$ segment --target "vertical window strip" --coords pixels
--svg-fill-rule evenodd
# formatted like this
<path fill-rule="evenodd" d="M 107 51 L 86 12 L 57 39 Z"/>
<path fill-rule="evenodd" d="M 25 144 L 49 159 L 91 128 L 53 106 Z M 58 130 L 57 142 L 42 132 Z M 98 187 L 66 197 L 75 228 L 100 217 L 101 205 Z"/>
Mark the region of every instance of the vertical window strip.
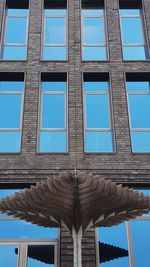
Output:
<path fill-rule="evenodd" d="M 104 9 L 100 8 L 102 9 L 82 9 L 81 13 L 82 15 L 82 23 L 81 27 L 82 37 L 82 59 L 85 60 L 107 60 L 108 57 L 107 54 L 106 31 L 105 20 L 105 14 Z"/>
<path fill-rule="evenodd" d="M 15 9 L 17 8 L 11 9 L 6 7 L 5 13 L 5 17 L 3 25 L 3 29 L 1 51 L 1 58 L 5 60 L 24 60 L 26 59 L 27 51 L 28 33 L 29 15 L 29 10 L 27 9 Z"/>
<path fill-rule="evenodd" d="M 0 123 L 0 153 L 16 153 L 20 152 L 21 146 L 22 122 L 23 120 L 23 113 L 24 91 L 24 81 L 20 82 L 21 81 L 8 81 L 0 81 L 0 116 L 1 116 Z M 15 88 L 16 85 L 16 90 Z"/>
<path fill-rule="evenodd" d="M 65 9 L 44 9 L 43 28 L 43 52 L 42 59 L 45 60 L 67 60 L 67 10 Z"/>
<path fill-rule="evenodd" d="M 132 81 L 132 82 L 127 80 L 126 83 L 126 88 L 128 104 L 128 108 L 130 127 L 131 136 L 132 150 L 133 152 L 146 153 L 150 152 L 150 124 L 149 120 L 150 114 L 150 83 L 149 81 L 141 82 Z"/>
<path fill-rule="evenodd" d="M 144 60 L 148 58 L 149 57 L 148 52 L 148 48 L 146 40 L 145 28 L 143 16 L 143 10 L 141 9 L 120 9 L 120 14 L 121 34 L 122 38 L 123 58 L 126 60 Z"/>
<path fill-rule="evenodd" d="M 93 82 L 84 81 L 84 129 L 85 135 L 84 140 L 85 138 L 85 152 L 89 152 L 90 153 L 95 152 L 99 153 L 108 152 L 113 152 L 114 148 L 114 144 L 112 130 L 112 124 L 110 107 L 110 103 L 109 84 L 106 80 L 106 82 Z"/>
<path fill-rule="evenodd" d="M 67 96 L 67 82 L 57 81 L 53 82 L 47 81 L 43 81 L 41 82 L 40 105 L 40 124 L 39 147 L 39 152 L 48 153 L 63 153 L 67 152 Z"/>

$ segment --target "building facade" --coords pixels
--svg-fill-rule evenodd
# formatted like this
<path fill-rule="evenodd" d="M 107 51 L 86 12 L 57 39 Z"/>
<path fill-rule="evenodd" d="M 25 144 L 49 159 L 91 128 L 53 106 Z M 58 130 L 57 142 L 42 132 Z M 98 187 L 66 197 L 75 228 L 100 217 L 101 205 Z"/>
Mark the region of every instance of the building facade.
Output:
<path fill-rule="evenodd" d="M 58 175 L 63 171 L 88 171 L 115 182 L 130 186 L 149 194 L 150 178 L 150 55 L 150 5 L 149 0 L 103 0 L 31 0 L 4 0 L 0 0 L 0 9 L 1 38 L 0 65 L 0 198 L 9 195 L 13 192 L 33 185 L 54 175 Z M 0 239 L 0 260 L 4 266 L 34 266 L 39 267 L 50 266 L 73 267 L 73 244 L 71 235 L 65 228 L 49 230 L 23 223 L 13 218 L 1 215 L 0 220 L 2 232 Z M 84 235 L 82 241 L 82 267 L 108 266 L 145 267 L 149 266 L 149 253 L 150 217 L 147 215 L 132 222 L 108 229 L 90 229 Z M 51 258 L 46 258 L 45 254 L 49 254 Z"/>

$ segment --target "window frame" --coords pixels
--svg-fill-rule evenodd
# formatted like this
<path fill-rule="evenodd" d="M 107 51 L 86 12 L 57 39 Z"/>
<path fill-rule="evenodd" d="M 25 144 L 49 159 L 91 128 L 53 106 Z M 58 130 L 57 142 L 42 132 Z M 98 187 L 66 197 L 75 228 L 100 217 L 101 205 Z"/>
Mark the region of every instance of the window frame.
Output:
<path fill-rule="evenodd" d="M 29 2 L 28 7 L 28 11 L 27 15 L 7 15 L 8 9 L 6 0 L 5 0 L 3 6 L 3 13 L 2 26 L 0 42 L 0 61 L 27 61 L 28 56 L 28 52 L 29 34 L 29 27 L 30 9 L 30 0 L 27 2 Z M 9 44 L 5 43 L 6 30 L 7 22 L 8 17 L 15 18 L 26 18 L 26 33 L 25 37 L 26 41 L 23 45 L 23 43 L 11 43 Z M 14 47 L 25 47 L 26 51 L 26 55 L 25 59 L 4 59 L 3 57 L 4 51 L 4 47 L 9 47 L 7 46 Z M 23 8 L 20 8 L 17 10 L 21 9 Z M 16 9 L 15 7 L 14 9 Z"/>
<path fill-rule="evenodd" d="M 143 9 L 143 5 L 142 0 L 139 0 L 141 4 L 140 6 L 139 4 L 132 7 L 129 6 L 125 7 L 125 5 L 122 9 L 122 5 L 121 8 L 119 2 L 118 4 L 119 22 L 120 28 L 121 46 L 122 53 L 122 57 L 123 61 L 149 61 L 150 59 L 150 55 L 149 44 L 148 39 L 149 41 L 147 30 L 145 15 L 145 13 Z M 143 38 L 144 43 L 138 44 L 123 44 L 123 35 L 122 18 L 140 18 L 141 30 L 141 31 Z M 145 55 L 145 59 L 126 59 L 124 58 L 124 54 L 123 49 L 127 47 L 143 47 L 144 49 Z M 126 9 L 130 10 L 135 9 L 139 10 L 140 15 L 121 15 L 120 12 L 120 10 Z"/>
<path fill-rule="evenodd" d="M 68 40 L 69 35 L 68 32 L 69 26 L 68 19 L 69 21 L 68 14 L 68 0 L 66 0 L 66 8 L 64 8 L 66 11 L 66 15 L 52 15 L 54 16 L 45 15 L 45 10 L 48 9 L 48 8 L 45 8 L 45 1 L 43 0 L 42 17 L 42 23 L 41 40 L 41 56 L 40 54 L 41 61 L 45 61 L 58 62 L 67 62 L 68 60 L 68 44 L 69 38 Z M 46 18 L 64 18 L 65 22 L 65 43 L 63 44 L 44 44 L 45 40 Z M 66 58 L 64 59 L 45 59 L 43 58 L 44 48 L 47 47 L 54 47 L 52 48 L 59 47 L 65 47 L 66 49 Z M 53 10 L 57 10 L 57 8 L 49 8 L 49 9 Z"/>
<path fill-rule="evenodd" d="M 82 59 L 80 59 L 84 62 L 92 61 L 93 62 L 98 62 L 109 61 L 109 51 L 108 38 L 108 34 L 107 17 L 107 13 L 105 5 L 105 0 L 103 5 L 98 7 L 93 5 L 94 6 L 90 8 L 86 8 L 82 7 L 82 0 L 81 3 L 80 11 L 81 17 L 81 24 L 81 55 Z M 105 40 L 104 45 L 102 44 L 96 44 L 92 43 L 87 45 L 85 44 L 84 43 L 84 19 L 86 18 L 103 18 L 103 22 L 104 28 L 103 27 L 104 32 L 104 36 Z M 99 47 L 104 47 L 106 52 L 106 59 L 94 59 L 96 60 L 91 59 L 87 59 L 87 60 L 83 58 L 83 51 L 84 47 L 92 47 L 90 48 Z M 97 16 L 91 16 L 83 15 L 82 12 L 83 10 L 87 10 L 85 9 L 90 10 L 101 10 L 103 11 L 103 15 Z"/>
<path fill-rule="evenodd" d="M 135 132 L 146 132 L 144 133 L 149 132 L 150 134 L 150 128 L 132 128 L 131 121 L 130 107 L 129 102 L 129 95 L 150 95 L 150 78 L 149 80 L 147 79 L 148 84 L 149 82 L 149 92 L 143 91 L 132 91 L 128 92 L 126 86 L 126 82 L 128 82 L 128 78 L 127 77 L 128 73 L 126 73 L 124 74 L 125 88 L 126 97 L 127 107 L 128 118 L 129 126 L 130 136 L 130 140 L 131 150 L 132 154 L 150 154 L 150 150 L 149 152 L 143 152 L 137 151 L 139 152 L 134 152 L 132 148 L 132 133 Z M 134 78 L 133 82 L 138 82 L 142 81 L 142 77 L 141 76 L 141 80 Z M 138 75 L 139 73 L 131 73 L 131 75 L 135 75 L 136 74 Z M 145 73 L 140 73 L 142 75 Z M 149 74 L 147 73 L 146 73 L 144 74 Z"/>
<path fill-rule="evenodd" d="M 14 72 L 12 73 L 16 75 L 23 74 L 24 79 L 21 81 L 24 83 L 22 91 L 0 91 L 0 95 L 22 95 L 20 113 L 20 127 L 18 128 L 0 128 L 0 132 L 20 132 L 20 150 L 17 152 L 1 152 L 0 150 L 0 154 L 21 154 L 22 148 L 22 143 L 23 127 L 24 116 L 25 100 L 26 83 L 26 72 Z M 0 72 L 1 75 L 5 74 L 7 72 Z M 10 74 L 11 76 L 12 72 L 9 72 L 6 74 Z M 7 80 L 1 80 L 5 82 Z M 10 82 L 12 81 L 14 80 L 10 80 Z"/>
<path fill-rule="evenodd" d="M 87 154 L 114 154 L 116 153 L 116 149 L 115 132 L 114 124 L 113 107 L 112 96 L 112 92 L 111 88 L 112 88 L 111 84 L 111 80 L 110 73 L 106 72 L 99 73 L 95 73 L 100 75 L 98 76 L 107 75 L 108 75 L 108 79 L 104 81 L 107 82 L 108 82 L 108 92 L 105 93 L 105 92 L 100 93 L 96 91 L 94 91 L 90 94 L 93 95 L 97 95 L 95 94 L 104 95 L 108 95 L 108 109 L 109 115 L 108 113 L 109 118 L 110 128 L 90 128 L 90 130 L 87 130 L 86 125 L 86 96 L 85 98 L 86 94 L 84 88 L 84 75 L 87 74 L 91 75 L 91 73 L 85 72 L 83 72 L 82 75 L 82 90 L 83 108 L 83 117 L 84 135 L 84 153 Z M 93 152 L 87 152 L 86 149 L 86 132 L 110 132 L 112 136 L 112 151 L 110 152 L 105 152 L 99 151 L 101 152 L 97 152 L 91 151 Z M 89 91 L 88 94 L 89 95 L 90 95 Z M 92 80 L 93 82 L 95 81 L 93 80 Z M 96 82 L 96 79 L 95 80 Z"/>
<path fill-rule="evenodd" d="M 59 72 L 55 73 L 51 72 L 42 72 L 40 73 L 39 84 L 40 84 L 39 89 L 39 93 L 38 112 L 38 118 L 37 137 L 37 150 L 36 150 L 38 154 L 68 154 L 68 146 L 69 148 L 68 139 L 68 121 L 69 117 L 68 110 L 69 109 L 68 104 L 68 93 L 69 87 L 68 89 L 69 76 L 68 72 Z M 64 122 L 65 128 L 44 128 L 42 129 L 42 95 L 64 95 Z M 44 132 L 62 132 L 66 133 L 66 151 L 64 152 L 44 152 L 40 151 L 40 137 L 41 129 L 43 133 Z M 63 74 L 62 73 L 66 75 L 66 92 L 60 91 L 50 91 L 42 93 L 42 74 L 46 74 L 48 78 L 48 76 L 54 74 L 55 76 L 55 74 L 59 76 L 59 74 Z M 55 81 L 57 81 L 56 79 Z"/>

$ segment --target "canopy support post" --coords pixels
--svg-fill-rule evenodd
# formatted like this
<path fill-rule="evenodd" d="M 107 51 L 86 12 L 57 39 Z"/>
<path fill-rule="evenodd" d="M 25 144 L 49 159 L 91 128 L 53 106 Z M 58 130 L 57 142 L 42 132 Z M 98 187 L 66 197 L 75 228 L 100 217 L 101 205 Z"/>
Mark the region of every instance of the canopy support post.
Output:
<path fill-rule="evenodd" d="M 74 263 L 74 267 L 82 267 L 82 226 L 79 231 L 80 232 L 76 232 L 75 228 L 74 230 L 74 226 L 72 230 L 73 244 L 73 249 Z"/>

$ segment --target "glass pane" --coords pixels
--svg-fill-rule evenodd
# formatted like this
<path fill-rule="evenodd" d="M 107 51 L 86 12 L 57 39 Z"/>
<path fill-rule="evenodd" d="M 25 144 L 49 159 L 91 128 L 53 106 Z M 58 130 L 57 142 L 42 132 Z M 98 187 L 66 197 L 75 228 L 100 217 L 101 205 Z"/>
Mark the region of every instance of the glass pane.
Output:
<path fill-rule="evenodd" d="M 135 92 L 133 91 L 138 92 L 150 92 L 150 83 L 147 81 L 142 81 L 144 82 L 139 81 L 137 82 L 126 82 L 126 88 L 128 92 L 133 92 L 131 91 Z"/>
<path fill-rule="evenodd" d="M 140 10 L 138 9 L 120 9 L 120 15 L 124 15 L 129 16 L 127 15 L 132 16 L 140 16 Z"/>
<path fill-rule="evenodd" d="M 18 257 L 18 256 L 15 252 L 18 248 L 18 246 L 16 245 L 0 245 L 0 266 L 3 267 L 17 267 Z"/>
<path fill-rule="evenodd" d="M 150 94 L 148 95 L 128 95 L 129 105 L 130 111 L 131 127 L 134 128 L 150 128 Z"/>
<path fill-rule="evenodd" d="M 126 230 L 126 225 L 124 224 L 119 224 L 121 225 L 110 227 L 103 227 L 99 228 L 98 237 L 99 242 L 100 240 L 100 267 L 128 267 L 130 266 L 129 261 L 128 252 L 128 248 Z M 105 254 L 101 254 L 101 250 L 105 253 L 106 248 L 109 252 Z"/>
<path fill-rule="evenodd" d="M 6 60 L 26 60 L 27 48 L 26 46 L 21 47 L 17 46 L 4 46 L 3 49 L 3 59 Z"/>
<path fill-rule="evenodd" d="M 52 245 L 29 245 L 28 248 L 27 263 L 27 267 L 54 267 L 54 246 Z"/>
<path fill-rule="evenodd" d="M 108 82 L 91 82 L 87 81 L 89 82 L 84 82 L 84 89 L 86 92 L 90 92 L 94 91 L 97 92 L 95 91 L 100 92 L 98 91 L 103 92 L 108 92 Z"/>
<path fill-rule="evenodd" d="M 144 42 L 142 28 L 141 19 L 139 18 L 122 18 L 122 26 L 123 40 L 123 44 L 143 44 Z"/>
<path fill-rule="evenodd" d="M 40 135 L 40 146 L 39 151 L 42 152 L 46 153 L 47 152 L 58 152 L 63 153 L 67 151 L 66 144 L 66 133 L 64 132 L 41 132 Z"/>
<path fill-rule="evenodd" d="M 8 95 L 10 94 L 4 95 L 6 94 L 1 94 L 0 97 L 0 128 L 20 128 L 20 124 L 21 106 L 22 95 L 16 95 L 18 94 L 12 95 Z"/>
<path fill-rule="evenodd" d="M 25 18 L 18 18 L 8 17 L 7 20 L 6 28 L 5 43 L 9 44 L 25 44 L 26 42 L 26 27 L 27 19 Z"/>
<path fill-rule="evenodd" d="M 43 60 L 66 60 L 67 56 L 66 51 L 66 47 L 43 47 Z"/>
<path fill-rule="evenodd" d="M 0 132 L 0 152 L 9 153 L 13 152 L 16 153 L 20 152 L 21 146 L 21 133 L 19 132 Z"/>
<path fill-rule="evenodd" d="M 141 152 L 146 153 L 150 152 L 150 132 L 133 132 L 131 133 L 132 145 L 132 151 L 135 152 Z"/>
<path fill-rule="evenodd" d="M 110 127 L 110 123 L 108 105 L 108 96 L 106 95 L 86 95 L 86 127 L 89 128 L 108 128 Z"/>
<path fill-rule="evenodd" d="M 123 59 L 126 60 L 144 60 L 146 59 L 145 48 L 143 47 L 123 47 Z"/>
<path fill-rule="evenodd" d="M 101 9 L 94 9 L 96 10 L 92 9 L 82 9 L 82 15 L 87 16 L 93 16 L 93 17 L 97 16 L 95 17 L 99 16 L 103 16 L 104 14 L 104 13 L 103 9 L 99 10 Z"/>
<path fill-rule="evenodd" d="M 42 91 L 57 91 L 61 92 L 59 91 L 65 92 L 66 90 L 66 86 L 67 86 L 66 82 L 42 82 Z"/>
<path fill-rule="evenodd" d="M 96 153 L 103 152 L 112 152 L 113 150 L 112 133 L 110 132 L 86 132 L 85 137 L 85 151 L 90 153 L 91 152 L 98 152 Z"/>
<path fill-rule="evenodd" d="M 23 91 L 24 87 L 24 82 L 14 81 L 0 81 L 0 91 Z"/>
<path fill-rule="evenodd" d="M 107 52 L 106 47 L 96 47 L 92 46 L 94 47 L 83 47 L 83 56 L 82 54 L 83 60 L 92 60 L 90 61 L 94 60 L 92 61 L 106 60 L 107 58 Z"/>
<path fill-rule="evenodd" d="M 10 239 L 11 238 L 57 238 L 58 236 L 58 232 L 57 228 L 48 228 L 35 225 L 24 221 L 18 220 L 1 220 L 0 223 L 0 229 L 4 229 L 1 231 L 0 232 L 0 238 L 6 238 Z"/>
<path fill-rule="evenodd" d="M 150 221 L 137 221 L 135 220 L 131 222 L 131 233 L 133 245 L 133 251 L 134 263 L 136 267 L 149 267 L 150 259 L 150 255 L 149 251 L 150 245 L 150 240 L 148 236 L 150 232 Z"/>
<path fill-rule="evenodd" d="M 7 9 L 7 15 L 28 15 L 28 9 Z"/>
<path fill-rule="evenodd" d="M 65 16 L 66 14 L 66 9 L 45 9 L 45 15 L 48 16 Z"/>
<path fill-rule="evenodd" d="M 104 23 L 103 19 L 97 18 L 84 18 L 84 23 L 83 40 L 84 44 L 105 44 L 105 38 L 104 27 Z"/>
<path fill-rule="evenodd" d="M 53 95 L 43 95 L 42 98 L 42 128 L 65 128 L 65 96 L 63 95 L 55 95 L 51 94 Z"/>
<path fill-rule="evenodd" d="M 63 18 L 46 18 L 45 33 L 45 38 L 44 43 L 47 44 L 65 44 L 65 19 Z"/>

